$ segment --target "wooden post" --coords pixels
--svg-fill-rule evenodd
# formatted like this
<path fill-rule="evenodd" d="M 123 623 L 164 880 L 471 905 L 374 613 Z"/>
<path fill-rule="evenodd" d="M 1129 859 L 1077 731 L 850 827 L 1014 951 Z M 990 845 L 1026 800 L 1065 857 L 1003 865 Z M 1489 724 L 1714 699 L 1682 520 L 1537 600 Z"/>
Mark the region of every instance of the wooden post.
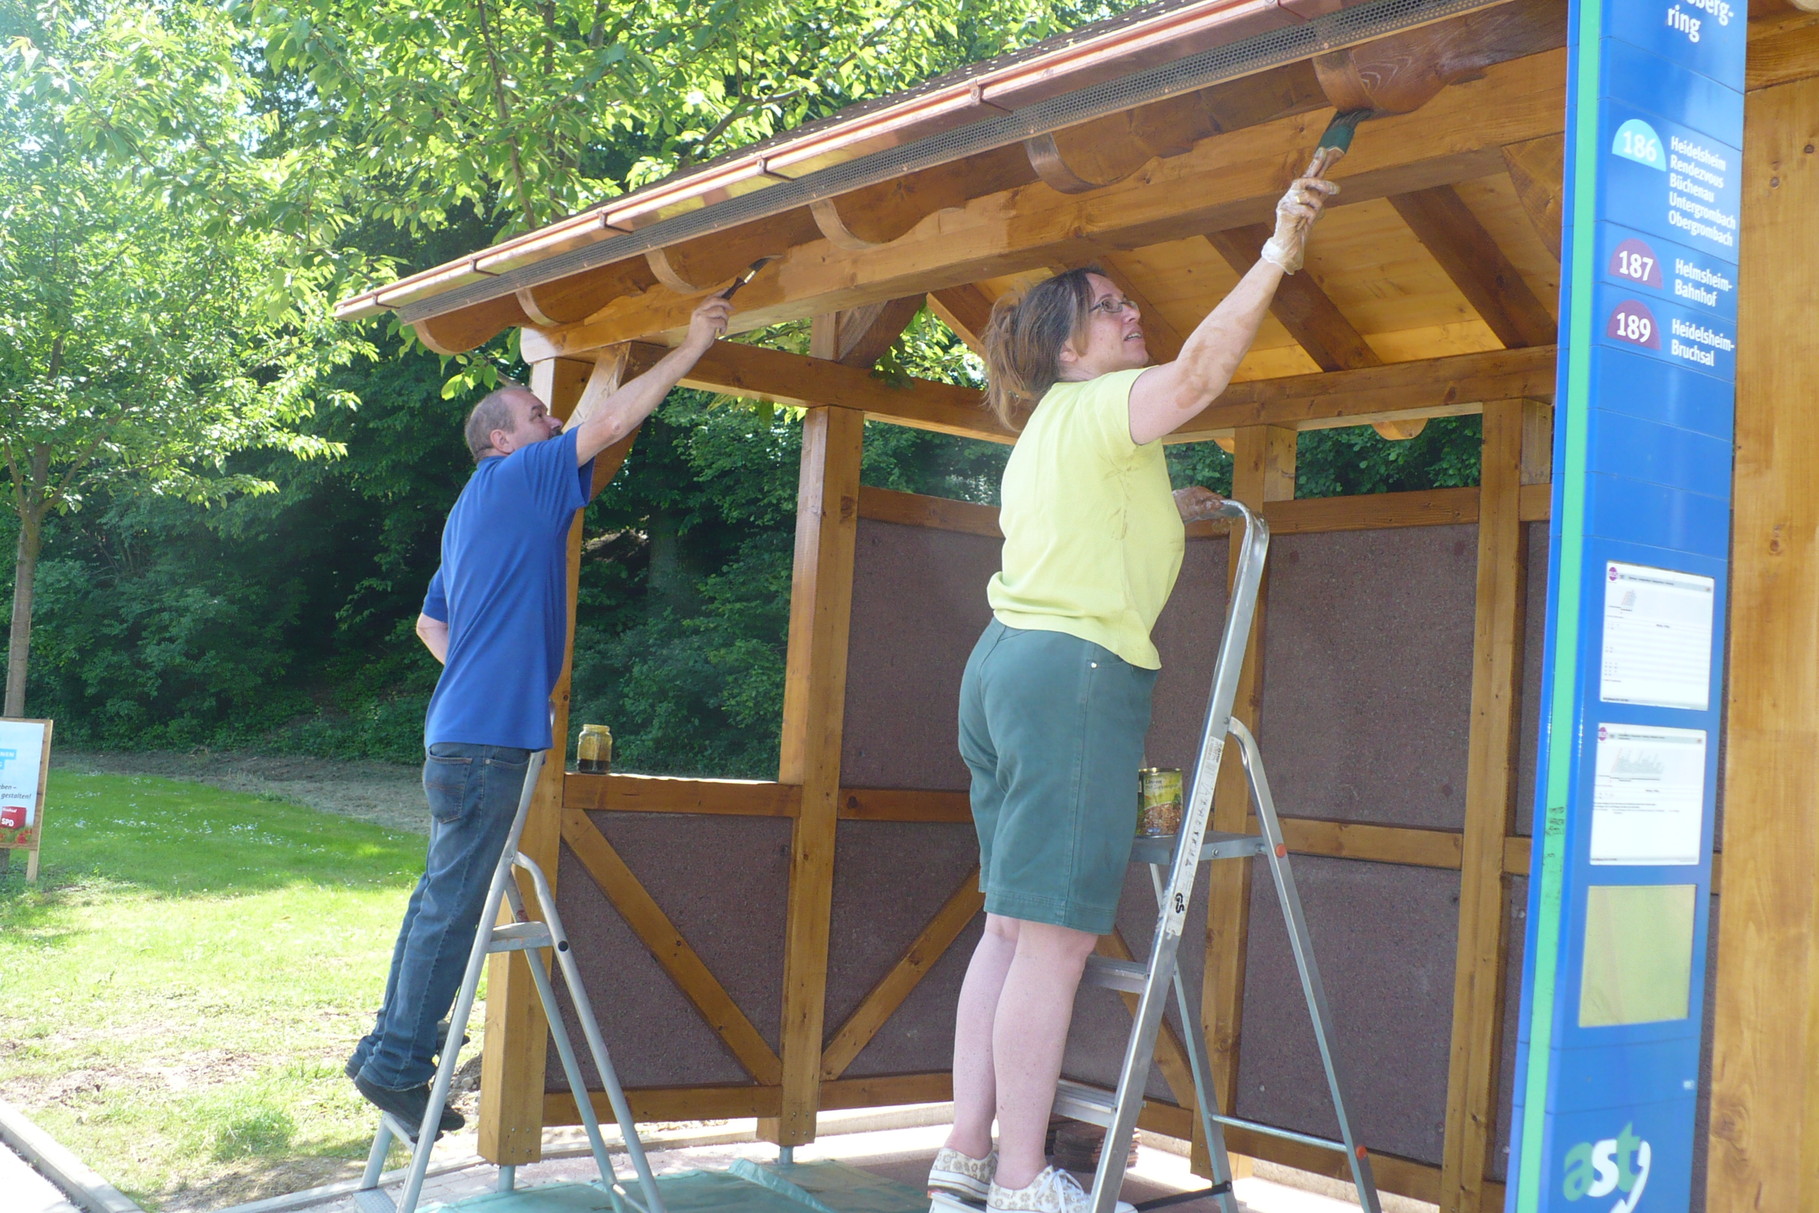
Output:
<path fill-rule="evenodd" d="M 522 953 L 498 953 L 489 959 L 477 1152 L 496 1165 L 523 1165 L 541 1158 L 548 1030 L 536 990 Z M 582 515 L 577 512 L 568 536 L 568 620 L 564 664 L 553 694 L 553 745 L 540 775 L 519 848 L 542 868 L 554 890 L 557 877 L 573 651 L 574 621 L 582 535 Z M 595 364 L 577 359 L 557 358 L 532 364 L 531 387 L 555 416 L 566 418 L 579 400 Z M 605 452 L 596 463 L 596 487 L 600 479 Z M 530 905 L 536 904 L 521 876 Z M 609 479 L 617 463 L 604 473 Z"/>
<path fill-rule="evenodd" d="M 1819 631 L 1819 413 L 1813 409 L 1813 371 L 1819 364 L 1819 340 L 1811 321 L 1819 306 L 1819 248 L 1812 236 L 1819 203 L 1819 78 L 1749 93 L 1742 180 L 1744 184 L 1729 622 L 1722 899 L 1717 916 L 1711 1107 L 1706 1206 L 1712 1213 L 1819 1208 L 1819 993 L 1819 897 L 1813 871 L 1819 835 L 1819 681 L 1812 662 Z"/>
<path fill-rule="evenodd" d="M 863 415 L 848 409 L 824 406 L 810 409 L 804 420 L 779 777 L 779 782 L 801 786 L 800 812 L 793 825 L 781 1027 L 782 1091 L 779 1117 L 759 1121 L 759 1135 L 784 1146 L 813 1141 L 819 1102 L 840 761 L 857 522 Z"/>
<path fill-rule="evenodd" d="M 1209 873 L 1208 935 L 1202 998 L 1202 1028 L 1208 1047 L 1211 1088 L 1222 1111 L 1230 1115 L 1236 1102 L 1251 876 L 1248 863 L 1215 863 Z M 1254 426 L 1237 429 L 1232 496 L 1260 513 L 1267 502 L 1289 500 L 1294 496 L 1297 433 L 1282 427 Z M 1228 746 L 1221 766 L 1211 822 L 1213 830 L 1244 832 L 1251 817 L 1248 787 L 1235 747 Z M 1234 702 L 1234 715 L 1255 728 L 1262 700 L 1264 623 L 1268 580 L 1267 565 L 1248 647 Z M 1194 1152 L 1195 1167 L 1205 1173 L 1206 1150 L 1196 1118 Z M 1230 543 L 1230 570 L 1235 571 L 1242 538 L 1235 527 Z"/>
<path fill-rule="evenodd" d="M 1515 399 L 1484 404 L 1478 537 L 1472 692 L 1451 1043 L 1439 1207 L 1446 1213 L 1478 1213 L 1485 1205 L 1486 1152 L 1501 1040 L 1504 922 L 1503 848 L 1512 818 L 1515 760 L 1514 706 L 1520 691 L 1524 561 L 1519 502 L 1524 475 L 1525 437 L 1533 431 L 1531 416 L 1546 413 L 1545 406 Z"/>

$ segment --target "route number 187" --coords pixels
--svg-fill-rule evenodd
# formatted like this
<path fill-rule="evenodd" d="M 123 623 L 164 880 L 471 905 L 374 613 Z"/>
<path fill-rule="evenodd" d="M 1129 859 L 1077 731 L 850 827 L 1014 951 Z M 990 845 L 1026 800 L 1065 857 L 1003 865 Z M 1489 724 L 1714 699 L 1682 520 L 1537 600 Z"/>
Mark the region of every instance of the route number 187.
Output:
<path fill-rule="evenodd" d="M 1619 250 L 1617 254 L 1617 273 L 1621 276 L 1639 282 L 1650 282 L 1656 261 L 1653 257 L 1629 250 Z"/>

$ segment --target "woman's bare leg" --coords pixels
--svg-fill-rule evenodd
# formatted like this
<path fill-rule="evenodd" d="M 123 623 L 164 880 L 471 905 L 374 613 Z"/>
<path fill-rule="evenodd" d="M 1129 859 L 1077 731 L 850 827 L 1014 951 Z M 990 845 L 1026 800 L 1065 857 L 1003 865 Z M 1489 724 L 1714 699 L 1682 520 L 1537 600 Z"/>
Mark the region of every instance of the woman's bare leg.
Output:
<path fill-rule="evenodd" d="M 991 1149 L 993 1119 L 996 1113 L 996 1089 L 993 1053 L 993 1025 L 1005 977 L 1014 957 L 1020 924 L 1018 920 L 987 913 L 984 932 L 969 963 L 957 1005 L 953 1063 L 954 1125 L 945 1145 L 972 1158 L 984 1158 Z"/>
<path fill-rule="evenodd" d="M 1003 978 L 993 1020 L 992 1043 L 999 1136 L 998 1184 L 1008 1188 L 1026 1187 L 1048 1165 L 1044 1146 L 1077 988 L 1086 959 L 1093 950 L 1097 937 L 1089 932 L 1023 920 L 1017 924 L 1014 955 Z"/>

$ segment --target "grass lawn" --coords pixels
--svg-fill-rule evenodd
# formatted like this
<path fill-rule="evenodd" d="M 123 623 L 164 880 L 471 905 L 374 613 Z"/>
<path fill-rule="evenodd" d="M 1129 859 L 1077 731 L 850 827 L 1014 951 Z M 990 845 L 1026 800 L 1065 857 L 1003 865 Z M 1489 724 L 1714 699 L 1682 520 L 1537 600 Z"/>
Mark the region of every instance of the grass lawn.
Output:
<path fill-rule="evenodd" d="M 23 883 L 23 855 L 0 883 L 0 1097 L 24 1109 L 42 1128 L 148 1210 L 209 1209 L 357 1175 L 376 1122 L 340 1070 L 351 1043 L 371 1024 L 403 905 L 422 862 L 423 839 L 276 800 L 162 778 L 51 773 L 40 879 L 35 889 Z"/>

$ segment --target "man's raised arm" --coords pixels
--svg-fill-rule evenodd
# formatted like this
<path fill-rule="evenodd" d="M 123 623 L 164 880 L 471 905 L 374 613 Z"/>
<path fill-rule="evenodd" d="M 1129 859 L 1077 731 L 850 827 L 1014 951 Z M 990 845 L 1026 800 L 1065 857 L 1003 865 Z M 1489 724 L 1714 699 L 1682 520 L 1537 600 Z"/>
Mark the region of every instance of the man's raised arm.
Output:
<path fill-rule="evenodd" d="M 731 313 L 731 302 L 715 295 L 702 302 L 693 312 L 685 339 L 647 371 L 609 392 L 603 363 L 597 364 L 565 429 L 576 428 L 578 467 L 633 431 L 649 415 L 719 337 L 725 333 Z"/>

